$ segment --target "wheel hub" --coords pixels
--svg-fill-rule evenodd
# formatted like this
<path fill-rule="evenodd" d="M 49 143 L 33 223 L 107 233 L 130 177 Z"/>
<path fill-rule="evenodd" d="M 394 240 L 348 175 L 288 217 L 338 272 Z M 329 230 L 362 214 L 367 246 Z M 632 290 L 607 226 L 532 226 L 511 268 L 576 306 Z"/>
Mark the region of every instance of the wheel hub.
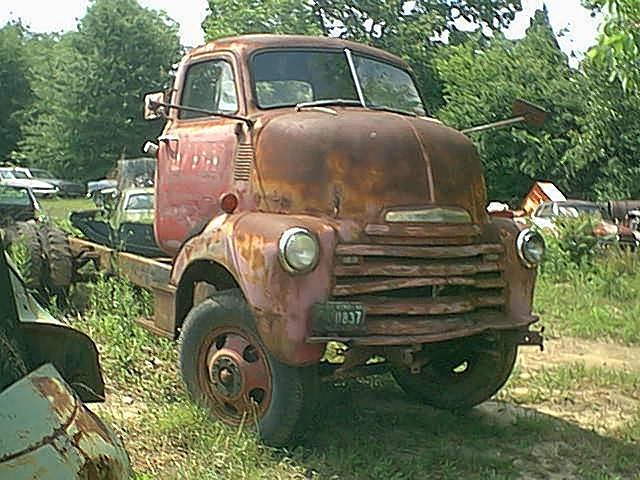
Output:
<path fill-rule="evenodd" d="M 220 355 L 213 358 L 209 370 L 209 377 L 213 387 L 217 392 L 224 397 L 229 398 L 237 397 L 242 390 L 243 378 L 239 367 L 233 359 L 225 355 Z"/>
<path fill-rule="evenodd" d="M 272 390 L 271 383 L 271 370 L 269 366 L 266 353 L 252 335 L 245 331 L 228 326 L 211 332 L 209 348 L 204 352 L 201 374 L 202 388 L 208 395 L 215 413 L 223 420 L 231 424 L 239 424 L 245 415 L 253 415 L 262 416 L 266 411 L 270 403 Z"/>

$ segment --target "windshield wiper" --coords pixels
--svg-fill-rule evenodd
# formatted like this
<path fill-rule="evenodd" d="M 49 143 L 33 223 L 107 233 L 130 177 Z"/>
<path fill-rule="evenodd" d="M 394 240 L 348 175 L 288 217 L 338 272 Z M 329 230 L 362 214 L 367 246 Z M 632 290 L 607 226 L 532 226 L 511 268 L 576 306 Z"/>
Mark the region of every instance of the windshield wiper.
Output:
<path fill-rule="evenodd" d="M 296 111 L 300 111 L 301 109 L 319 106 L 329 106 L 333 105 L 342 106 L 355 106 L 362 107 L 362 103 L 358 100 L 344 99 L 339 98 L 337 99 L 325 99 L 307 102 L 303 102 L 296 104 L 295 109 Z"/>
<path fill-rule="evenodd" d="M 150 101 L 149 104 L 150 108 L 156 108 L 160 106 L 168 108 L 174 108 L 178 110 L 188 111 L 186 112 L 200 113 L 206 115 L 232 119 L 241 121 L 246 123 L 249 128 L 253 127 L 254 121 L 248 118 L 216 111 L 213 111 L 205 109 L 164 102 Z"/>

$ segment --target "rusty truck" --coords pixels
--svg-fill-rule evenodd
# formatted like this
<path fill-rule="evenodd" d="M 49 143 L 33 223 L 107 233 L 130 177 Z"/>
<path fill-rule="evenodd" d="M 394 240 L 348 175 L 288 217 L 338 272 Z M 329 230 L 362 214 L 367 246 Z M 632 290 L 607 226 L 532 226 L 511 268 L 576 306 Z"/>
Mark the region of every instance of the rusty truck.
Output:
<path fill-rule="evenodd" d="M 145 96 L 145 118 L 165 118 L 165 125 L 158 139 L 147 143 L 145 150 L 156 159 L 154 233 L 164 257 L 148 258 L 77 238 L 70 239 L 73 252 L 154 292 L 154 318 L 141 318 L 139 323 L 158 335 L 178 340 L 180 370 L 189 395 L 229 425 L 253 424 L 266 444 L 284 445 L 299 433 L 315 399 L 317 379 L 341 379 L 389 370 L 406 394 L 433 407 L 455 410 L 470 408 L 492 397 L 503 385 L 513 369 L 519 345 L 543 346 L 531 305 L 537 267 L 545 250 L 541 236 L 507 219 L 487 216 L 485 180 L 478 152 L 468 137 L 430 117 L 410 67 L 403 60 L 382 50 L 339 39 L 298 36 L 254 35 L 216 40 L 186 53 L 168 90 Z M 328 345 L 334 346 L 340 357 L 327 355 Z"/>

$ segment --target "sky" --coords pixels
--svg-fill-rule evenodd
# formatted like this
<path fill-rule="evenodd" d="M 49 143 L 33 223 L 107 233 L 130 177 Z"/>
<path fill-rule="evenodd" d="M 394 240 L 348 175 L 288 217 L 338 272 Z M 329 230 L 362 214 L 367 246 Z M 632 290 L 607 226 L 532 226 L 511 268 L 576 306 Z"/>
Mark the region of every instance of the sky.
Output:
<path fill-rule="evenodd" d="M 570 57 L 574 52 L 577 57 L 571 61 L 574 65 L 595 41 L 599 19 L 590 17 L 590 13 L 580 5 L 580 0 L 522 0 L 523 11 L 518 14 L 506 33 L 508 38 L 519 38 L 523 36 L 532 14 L 545 3 L 549 11 L 550 20 L 556 34 L 560 34 L 559 39 L 560 46 Z M 75 29 L 77 21 L 85 12 L 90 0 L 65 0 L 61 1 L 41 0 L 3 0 L 0 9 L 0 26 L 5 24 L 8 20 L 20 18 L 33 32 L 43 32 L 66 31 Z M 183 45 L 195 46 L 203 43 L 204 35 L 200 25 L 207 12 L 207 0 L 138 0 L 143 6 L 164 11 L 172 18 L 180 24 L 180 34 Z"/>

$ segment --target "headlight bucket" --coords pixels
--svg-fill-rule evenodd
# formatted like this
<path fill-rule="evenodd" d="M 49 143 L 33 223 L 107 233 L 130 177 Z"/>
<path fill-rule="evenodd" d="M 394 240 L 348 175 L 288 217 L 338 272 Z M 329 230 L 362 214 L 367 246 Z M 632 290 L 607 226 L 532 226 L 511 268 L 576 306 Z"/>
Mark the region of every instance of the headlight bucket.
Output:
<path fill-rule="evenodd" d="M 541 262 L 543 258 L 545 250 L 545 243 L 543 237 L 538 233 L 529 229 L 524 229 L 519 234 L 516 240 L 516 249 L 521 262 L 528 268 L 536 268 Z"/>
<path fill-rule="evenodd" d="M 319 243 L 315 235 L 305 228 L 297 227 L 293 227 L 288 229 L 281 235 L 278 246 L 279 259 L 282 266 L 287 272 L 294 274 L 303 274 L 312 271 L 316 266 L 318 262 L 320 254 L 320 250 Z"/>

